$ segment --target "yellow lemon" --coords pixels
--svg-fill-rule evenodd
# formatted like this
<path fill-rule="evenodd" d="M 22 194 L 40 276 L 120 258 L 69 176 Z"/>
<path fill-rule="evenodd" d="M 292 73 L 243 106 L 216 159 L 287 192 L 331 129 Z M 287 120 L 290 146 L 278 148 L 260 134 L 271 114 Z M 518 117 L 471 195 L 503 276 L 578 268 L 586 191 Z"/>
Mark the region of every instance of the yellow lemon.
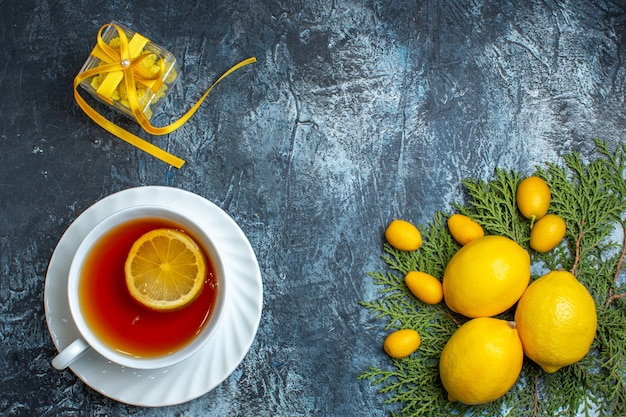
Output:
<path fill-rule="evenodd" d="M 451 259 L 446 267 L 443 278 L 444 301 L 451 310 L 471 318 L 493 316 L 505 311 L 514 305 L 522 295 L 530 280 L 530 257 L 527 251 L 511 239 L 501 236 L 485 236 L 470 242 L 461 248 Z"/>
<path fill-rule="evenodd" d="M 484 230 L 479 224 L 467 216 L 458 213 L 448 217 L 447 224 L 450 232 L 452 236 L 459 244 L 464 245 L 471 241 L 484 236 Z"/>
<path fill-rule="evenodd" d="M 504 395 L 516 382 L 521 372 L 523 361 L 523 350 L 514 322 L 509 322 L 493 318 L 477 318 L 469 321 L 456 330 L 445 346 L 441 354 L 439 366 L 441 379 L 450 401 L 458 401 L 470 405 L 480 404 L 493 401 Z"/>
<path fill-rule="evenodd" d="M 521 298 L 516 309 L 515 319 L 524 350 L 527 356 L 549 373 L 555 372 L 562 367 L 575 363 L 585 357 L 589 350 L 596 332 L 597 318 L 594 300 L 586 288 L 571 273 L 564 271 L 552 271 L 532 283 Z"/>
<path fill-rule="evenodd" d="M 412 354 L 419 347 L 421 340 L 418 332 L 412 329 L 400 329 L 388 335 L 385 340 L 383 346 L 384 351 L 391 357 L 398 359 L 406 357 Z"/>
<path fill-rule="evenodd" d="M 411 271 L 406 274 L 404 279 L 406 284 L 409 289 L 418 299 L 427 304 L 436 304 L 442 301 L 443 297 L 443 289 L 441 281 L 429 274 L 419 271 Z"/>
<path fill-rule="evenodd" d="M 518 207 L 523 216 L 529 219 L 538 219 L 544 216 L 548 210 L 551 198 L 551 193 L 549 187 L 544 180 L 535 176 L 531 176 L 521 181 L 518 187 L 516 195 L 516 199 Z"/>
<path fill-rule="evenodd" d="M 566 225 L 563 219 L 557 215 L 553 214 L 547 214 L 536 222 L 531 229 L 530 238 L 530 247 L 538 252 L 543 253 L 548 252 L 558 245 L 565 235 L 566 229 Z"/>
<path fill-rule="evenodd" d="M 422 244 L 422 238 L 418 229 L 411 223 L 407 221 L 399 219 L 395 219 L 389 224 L 385 232 L 385 237 L 389 244 L 395 248 L 404 251 L 410 251 L 417 250 Z"/>
<path fill-rule="evenodd" d="M 176 229 L 162 228 L 153 230 L 144 234 L 132 245 L 125 263 L 125 276 L 128 289 L 132 297 L 140 303 L 155 310 L 173 310 L 181 308 L 192 302 L 202 291 L 206 273 L 206 260 L 202 251 L 195 241 L 187 234 Z"/>

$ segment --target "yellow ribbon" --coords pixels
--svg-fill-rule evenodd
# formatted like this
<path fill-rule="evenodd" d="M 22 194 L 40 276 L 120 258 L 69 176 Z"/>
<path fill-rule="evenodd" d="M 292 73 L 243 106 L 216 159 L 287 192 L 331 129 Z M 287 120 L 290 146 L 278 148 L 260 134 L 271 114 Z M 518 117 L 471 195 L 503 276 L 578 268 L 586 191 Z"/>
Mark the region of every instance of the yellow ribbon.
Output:
<path fill-rule="evenodd" d="M 78 94 L 78 87 L 81 82 L 93 76 L 104 73 L 113 74 L 121 72 L 125 83 L 130 108 L 136 120 L 145 131 L 153 135 L 164 135 L 170 133 L 179 128 L 191 118 L 215 86 L 229 74 L 246 65 L 256 62 L 256 58 L 251 57 L 233 66 L 217 79 L 193 106 L 181 117 L 175 122 L 163 127 L 156 127 L 151 124 L 141 108 L 136 89 L 136 80 L 156 90 L 161 86 L 164 68 L 160 59 L 160 70 L 154 75 L 138 64 L 152 53 L 146 53 L 135 56 L 132 52 L 126 35 L 122 28 L 114 24 L 106 24 L 99 30 L 97 40 L 98 56 L 104 64 L 84 71 L 76 76 L 74 80 L 74 98 L 81 109 L 97 124 L 119 138 L 157 158 L 177 168 L 181 168 L 185 161 L 144 140 L 111 122 L 96 111 Z M 112 26 L 119 33 L 120 45 L 119 51 L 109 46 L 102 38 L 102 33 L 108 26 Z M 103 97 L 106 101 L 109 97 Z"/>

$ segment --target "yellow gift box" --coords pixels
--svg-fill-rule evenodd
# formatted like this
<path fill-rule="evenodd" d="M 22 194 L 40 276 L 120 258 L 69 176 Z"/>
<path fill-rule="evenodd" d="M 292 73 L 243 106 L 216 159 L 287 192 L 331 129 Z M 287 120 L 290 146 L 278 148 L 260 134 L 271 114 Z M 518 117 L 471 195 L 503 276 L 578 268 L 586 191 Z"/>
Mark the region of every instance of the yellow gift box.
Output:
<path fill-rule="evenodd" d="M 121 47 L 126 41 L 128 51 L 127 64 L 133 74 L 136 94 L 140 109 L 149 121 L 157 107 L 169 91 L 174 82 L 178 80 L 179 69 L 176 62 L 176 58 L 168 51 L 152 42 L 147 38 L 118 23 L 114 22 L 106 26 L 100 35 L 101 40 L 93 49 L 80 71 L 79 75 L 96 68 L 123 61 Z M 125 83 L 123 70 L 113 70 L 109 72 L 101 72 L 81 81 L 80 86 L 97 99 L 130 117 L 135 118 L 129 102 L 128 91 Z M 126 40 L 119 36 L 121 30 Z M 132 60 L 136 61 L 135 65 L 131 67 Z"/>
<path fill-rule="evenodd" d="M 100 101 L 136 120 L 143 130 L 152 135 L 163 135 L 168 134 L 179 128 L 191 118 L 217 83 L 234 71 L 257 60 L 253 56 L 236 64 L 219 77 L 186 113 L 170 125 L 159 127 L 152 125 L 150 121 L 157 105 L 163 100 L 173 83 L 177 81 L 180 73 L 174 57 L 171 53 L 153 43 L 147 38 L 113 21 L 101 27 L 97 36 L 97 43 L 87 60 L 74 80 L 74 98 L 81 109 L 97 124 L 119 138 L 177 168 L 181 168 L 185 161 L 120 127 L 97 112 L 80 94 L 78 90 L 79 85 Z"/>

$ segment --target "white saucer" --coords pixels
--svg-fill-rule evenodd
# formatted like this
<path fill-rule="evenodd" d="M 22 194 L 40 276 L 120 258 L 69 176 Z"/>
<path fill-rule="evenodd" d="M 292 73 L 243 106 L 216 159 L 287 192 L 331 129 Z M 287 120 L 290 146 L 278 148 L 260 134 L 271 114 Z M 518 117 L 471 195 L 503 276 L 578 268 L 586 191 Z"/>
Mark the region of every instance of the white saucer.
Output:
<path fill-rule="evenodd" d="M 78 337 L 78 331 L 71 318 L 66 289 L 69 269 L 74 253 L 89 230 L 105 217 L 119 210 L 136 205 L 153 204 L 174 208 L 190 216 L 212 236 L 222 255 L 226 273 L 230 278 L 226 313 L 217 332 L 204 348 L 186 360 L 172 367 L 155 370 L 139 370 L 127 368 L 111 363 L 91 349 L 69 367 L 81 380 L 98 392 L 123 403 L 151 407 L 167 406 L 187 402 L 209 392 L 223 381 L 236 369 L 247 353 L 255 337 L 260 321 L 262 306 L 262 284 L 260 271 L 255 255 L 247 238 L 232 218 L 213 203 L 193 193 L 170 187 L 147 186 L 124 190 L 100 200 L 84 212 L 73 222 L 60 239 L 50 261 L 46 277 L 44 301 L 47 324 L 56 348 L 61 350 Z"/>

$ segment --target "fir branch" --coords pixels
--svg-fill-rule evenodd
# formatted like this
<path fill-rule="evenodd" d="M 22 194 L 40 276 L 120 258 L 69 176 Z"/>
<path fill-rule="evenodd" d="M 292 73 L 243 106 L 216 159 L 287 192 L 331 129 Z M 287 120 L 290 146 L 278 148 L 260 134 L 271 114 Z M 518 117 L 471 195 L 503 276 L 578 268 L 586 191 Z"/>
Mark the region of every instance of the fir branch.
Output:
<path fill-rule="evenodd" d="M 626 182 L 623 177 L 626 166 L 626 143 L 622 142 L 617 146 L 619 147 L 614 153 L 610 150 L 605 142 L 596 139 L 594 142 L 596 145 L 599 153 L 605 157 L 601 160 L 605 165 L 608 178 L 613 185 L 612 190 L 620 195 L 622 199 L 626 199 Z"/>
<path fill-rule="evenodd" d="M 626 143 L 623 142 L 619 145 L 622 150 L 614 153 L 610 151 L 605 143 L 599 140 L 594 140 L 598 150 L 605 158 L 602 160 L 606 170 L 607 176 L 611 183 L 615 185 L 612 191 L 616 194 L 616 198 L 622 201 L 626 201 L 626 182 L 623 178 L 624 172 L 626 172 Z M 613 282 L 616 287 L 622 270 L 622 266 L 626 255 L 626 220 L 621 212 L 622 216 L 618 216 L 617 221 L 621 224 L 623 240 L 622 241 L 622 249 L 620 257 L 616 267 Z M 626 298 L 626 291 L 620 294 L 614 294 L 613 286 L 609 291 L 609 296 L 607 302 L 607 306 L 616 299 L 620 299 Z"/>
<path fill-rule="evenodd" d="M 609 290 L 609 295 L 606 304 L 607 307 L 614 301 L 618 299 L 622 299 L 626 298 L 626 292 L 618 294 L 614 294 L 614 287 L 617 287 L 620 274 L 621 274 L 623 263 L 626 256 L 626 225 L 622 225 L 622 234 L 623 238 L 622 243 L 622 250 L 618 260 L 617 264 L 613 278 L 613 286 Z"/>
<path fill-rule="evenodd" d="M 416 353 L 405 359 L 390 361 L 391 369 L 370 368 L 358 378 L 368 380 L 388 397 L 385 404 L 400 404 L 400 412 L 391 411 L 391 415 L 407 417 L 473 416 L 541 417 L 558 416 L 626 415 L 626 300 L 622 269 L 626 255 L 626 235 L 621 243 L 610 240 L 617 226 L 626 232 L 626 145 L 622 143 L 613 151 L 603 142 L 595 141 L 600 158 L 586 163 L 576 152 L 563 158 L 564 165 L 548 163 L 534 174 L 546 180 L 552 192 L 550 211 L 564 218 L 567 228 L 565 239 L 558 247 L 546 254 L 538 254 L 528 248 L 530 221 L 522 217 L 516 207 L 515 192 L 522 176 L 516 172 L 496 169 L 492 181 L 463 179 L 467 200 L 467 204 L 453 203 L 457 211 L 470 217 L 483 226 L 487 234 L 499 234 L 513 239 L 530 251 L 532 264 L 548 270 L 569 269 L 589 289 L 596 303 L 598 316 L 597 336 L 588 355 L 581 361 L 549 375 L 527 359 L 518 382 L 507 394 L 495 402 L 479 406 L 468 406 L 447 401 L 438 373 L 438 360 L 441 351 L 454 330 L 467 319 L 452 312 L 443 303 L 433 306 L 424 305 L 410 293 L 403 281 L 404 274 L 411 270 L 421 270 L 441 279 L 448 261 L 460 247 L 451 237 L 446 226 L 447 213 L 437 212 L 428 227 L 420 227 L 425 244 L 416 252 L 400 252 L 385 243 L 382 258 L 388 272 L 367 273 L 379 288 L 380 298 L 359 303 L 377 317 L 387 321 L 386 330 L 407 327 L 416 329 L 422 337 L 422 344 Z M 513 313 L 512 309 L 497 317 L 509 320 Z"/>
<path fill-rule="evenodd" d="M 414 269 L 428 273 L 440 279 L 442 278 L 446 267 L 450 259 L 460 246 L 450 235 L 447 228 L 447 216 L 441 212 L 436 212 L 433 218 L 431 225 L 424 230 L 425 237 L 423 245 L 418 252 L 419 256 L 415 256 L 415 264 Z"/>
<path fill-rule="evenodd" d="M 552 163 L 547 164 L 547 171 L 539 169 L 539 174 L 547 179 L 553 191 L 551 205 L 551 210 L 561 216 L 566 221 L 568 241 L 575 242 L 574 247 L 575 256 L 571 271 L 575 274 L 580 262 L 586 260 L 587 251 L 592 250 L 610 235 L 613 229 L 613 221 L 620 221 L 626 206 L 624 195 L 619 191 L 620 185 L 616 183 L 616 173 L 612 171 L 617 163 L 613 158 L 609 164 L 606 159 L 601 159 L 585 164 L 578 153 L 573 153 L 564 157 L 566 166 L 562 167 Z M 624 178 L 620 181 L 623 188 Z"/>
<path fill-rule="evenodd" d="M 371 272 L 367 274 L 372 277 L 374 281 L 375 285 L 381 286 L 380 291 L 387 292 L 393 292 L 398 291 L 402 282 L 402 278 L 395 274 L 391 272 L 383 273 Z"/>
<path fill-rule="evenodd" d="M 463 180 L 462 184 L 469 196 L 468 206 L 457 204 L 453 205 L 459 212 L 470 217 L 484 228 L 487 234 L 491 234 L 505 236 L 521 244 L 527 238 L 528 230 L 523 223 L 521 215 L 516 206 L 516 191 L 521 178 L 519 174 L 512 171 L 507 172 L 496 168 L 494 181 L 486 182 L 481 180 L 467 179 Z"/>

